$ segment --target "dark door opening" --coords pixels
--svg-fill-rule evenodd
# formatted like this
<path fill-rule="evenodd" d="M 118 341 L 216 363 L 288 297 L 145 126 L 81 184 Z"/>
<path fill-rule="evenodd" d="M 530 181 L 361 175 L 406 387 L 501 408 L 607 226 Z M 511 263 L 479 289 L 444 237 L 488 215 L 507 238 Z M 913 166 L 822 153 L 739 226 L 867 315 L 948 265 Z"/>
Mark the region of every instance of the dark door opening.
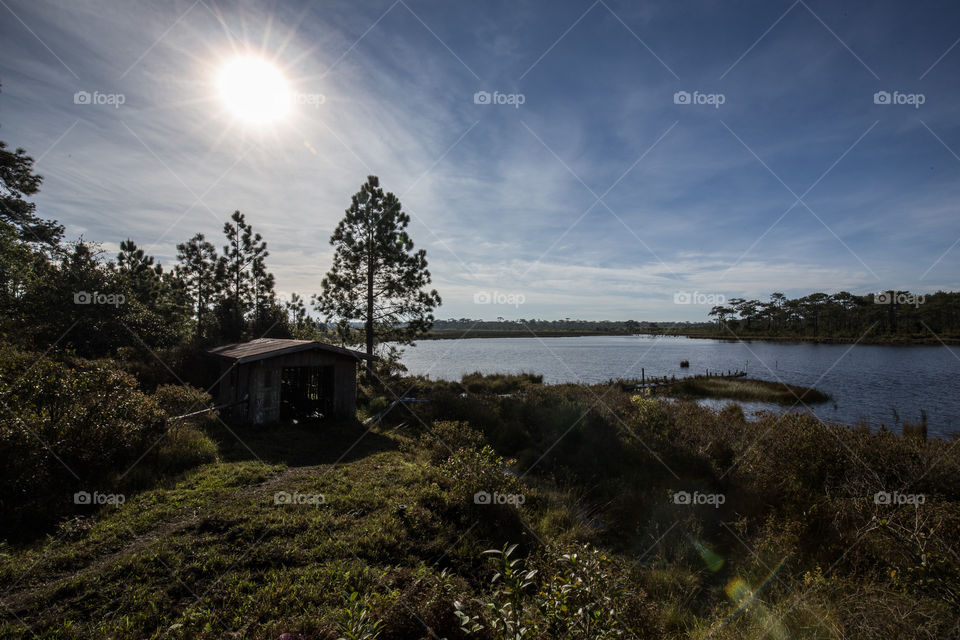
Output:
<path fill-rule="evenodd" d="M 281 382 L 280 414 L 281 420 L 293 420 L 314 419 L 332 415 L 334 406 L 334 366 L 320 366 L 318 367 L 293 367 L 283 368 Z"/>

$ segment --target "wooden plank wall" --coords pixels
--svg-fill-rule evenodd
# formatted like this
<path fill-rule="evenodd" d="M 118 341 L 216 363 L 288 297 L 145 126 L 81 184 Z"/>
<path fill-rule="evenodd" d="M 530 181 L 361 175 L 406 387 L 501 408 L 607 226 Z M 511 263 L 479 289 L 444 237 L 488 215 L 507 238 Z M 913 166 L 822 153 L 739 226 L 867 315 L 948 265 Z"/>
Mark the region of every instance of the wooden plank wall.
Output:
<path fill-rule="evenodd" d="M 261 424 L 279 421 L 282 369 L 289 367 L 315 367 L 329 365 L 334 366 L 334 408 L 336 415 L 351 416 L 356 410 L 356 379 L 357 363 L 352 358 L 338 357 L 330 353 L 314 351 L 304 351 L 237 365 L 235 372 L 227 372 L 231 365 L 222 365 L 220 389 L 217 402 L 223 404 L 241 401 L 245 393 L 249 392 L 249 401 L 236 406 L 227 412 L 232 420 Z"/>

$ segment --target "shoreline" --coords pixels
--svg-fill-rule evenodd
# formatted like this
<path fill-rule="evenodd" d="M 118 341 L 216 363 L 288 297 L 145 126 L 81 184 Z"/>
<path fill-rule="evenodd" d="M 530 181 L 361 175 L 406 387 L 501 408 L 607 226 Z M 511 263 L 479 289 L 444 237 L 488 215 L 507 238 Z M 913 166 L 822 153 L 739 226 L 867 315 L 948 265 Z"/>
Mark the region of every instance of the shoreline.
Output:
<path fill-rule="evenodd" d="M 683 337 L 693 339 L 706 339 L 730 342 L 788 342 L 820 344 L 856 344 L 878 346 L 960 346 L 960 338 L 944 337 L 881 336 L 861 338 L 830 336 L 784 336 L 762 335 L 737 336 L 696 333 L 665 333 L 643 332 L 634 333 L 585 331 L 546 331 L 542 332 L 481 330 L 475 331 L 442 330 L 431 332 L 417 340 L 483 339 L 488 338 L 533 338 L 619 336 L 623 337 L 642 336 Z"/>

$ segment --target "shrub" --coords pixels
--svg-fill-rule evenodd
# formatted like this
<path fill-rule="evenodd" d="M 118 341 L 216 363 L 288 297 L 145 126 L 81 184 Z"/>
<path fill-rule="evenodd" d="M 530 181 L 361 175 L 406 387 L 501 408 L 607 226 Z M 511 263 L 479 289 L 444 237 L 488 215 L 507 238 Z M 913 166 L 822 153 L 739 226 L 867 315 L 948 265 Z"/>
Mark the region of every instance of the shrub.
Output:
<path fill-rule="evenodd" d="M 659 402 L 656 400 L 646 395 L 636 395 L 631 397 L 631 402 L 634 406 L 638 422 L 641 427 L 651 429 L 659 429 L 666 425 L 666 416 Z"/>
<path fill-rule="evenodd" d="M 603 553 L 586 545 L 578 545 L 566 550 L 551 548 L 536 562 L 512 557 L 518 545 L 505 545 L 502 550 L 491 550 L 484 552 L 494 562 L 496 570 L 489 593 L 475 600 L 480 611 L 461 601 L 454 602 L 455 613 L 460 621 L 462 630 L 469 635 L 485 633 L 496 640 L 519 640 L 525 638 L 565 638 L 589 640 L 640 636 L 645 637 L 654 630 L 650 621 L 652 612 L 645 593 L 633 587 L 631 578 L 623 567 L 618 565 Z"/>
<path fill-rule="evenodd" d="M 523 487 L 521 482 L 507 470 L 510 462 L 499 456 L 490 445 L 484 445 L 481 449 L 469 448 L 461 448 L 452 453 L 441 466 L 442 472 L 452 482 L 456 495 L 473 496 L 478 492 L 509 494 L 520 494 Z"/>
<path fill-rule="evenodd" d="M 531 385 L 542 385 L 543 376 L 529 373 L 511 374 L 495 374 L 485 375 L 480 372 L 474 372 L 463 376 L 461 382 L 462 386 L 472 393 L 486 393 L 503 394 L 520 392 Z"/>
<path fill-rule="evenodd" d="M 152 469 L 161 474 L 174 474 L 202 464 L 215 461 L 218 456 L 218 448 L 215 442 L 204 432 L 192 424 L 179 424 L 175 423 L 167 433 L 157 448 L 156 459 L 151 461 Z"/>
<path fill-rule="evenodd" d="M 483 435 L 478 431 L 465 422 L 453 421 L 440 421 L 433 423 L 429 433 L 422 434 L 421 439 L 428 449 L 431 460 L 434 464 L 438 464 L 449 457 L 453 452 L 463 449 L 480 449 L 484 443 Z"/>
<path fill-rule="evenodd" d="M 211 395 L 205 391 L 188 385 L 160 385 L 154 393 L 153 398 L 160 408 L 166 412 L 169 418 L 175 417 L 197 412 L 212 407 L 213 403 Z M 205 413 L 190 419 L 197 424 L 213 423 L 216 419 L 216 412 Z"/>
<path fill-rule="evenodd" d="M 481 449 L 463 448 L 456 451 L 441 465 L 441 472 L 451 486 L 451 497 L 463 506 L 456 511 L 466 516 L 466 520 L 479 523 L 474 534 L 498 544 L 502 541 L 524 535 L 526 530 L 519 510 L 529 507 L 536 507 L 534 497 L 518 478 L 509 471 L 508 466 L 514 461 L 505 459 L 497 454 L 491 446 L 485 445 Z"/>
<path fill-rule="evenodd" d="M 218 449 L 216 443 L 203 429 L 213 426 L 217 419 L 217 412 L 208 412 L 187 418 L 169 421 L 170 428 L 157 447 L 155 455 L 149 462 L 149 469 L 145 468 L 142 475 L 149 478 L 158 474 L 173 474 L 217 459 Z M 187 385 L 160 385 L 153 394 L 153 399 L 167 415 L 168 419 L 201 411 L 213 406 L 212 398 L 206 391 Z"/>
<path fill-rule="evenodd" d="M 27 529 L 35 533 L 58 517 L 76 508 L 69 499 L 75 491 L 104 491 L 112 480 L 145 454 L 165 431 L 165 415 L 156 402 L 139 391 L 135 380 L 106 361 L 93 362 L 78 360 L 71 366 L 6 347 L 0 347 L 0 394 L 8 408 L 0 418 L 0 457 L 4 462 L 0 475 L 0 509 L 4 514 L 1 533 Z"/>

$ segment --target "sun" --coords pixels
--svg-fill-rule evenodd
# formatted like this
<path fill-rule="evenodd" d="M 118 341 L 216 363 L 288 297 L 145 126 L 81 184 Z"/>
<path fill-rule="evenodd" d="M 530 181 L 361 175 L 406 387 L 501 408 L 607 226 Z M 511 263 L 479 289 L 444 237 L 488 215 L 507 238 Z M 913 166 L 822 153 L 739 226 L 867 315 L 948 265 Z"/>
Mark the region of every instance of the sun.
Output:
<path fill-rule="evenodd" d="M 287 81 L 283 73 L 276 65 L 261 57 L 253 55 L 246 55 L 232 59 L 224 64 L 220 70 L 217 82 L 220 96 L 227 108 L 239 119 L 250 124 L 264 124 L 274 122 L 284 117 L 289 110 L 291 95 Z"/>

